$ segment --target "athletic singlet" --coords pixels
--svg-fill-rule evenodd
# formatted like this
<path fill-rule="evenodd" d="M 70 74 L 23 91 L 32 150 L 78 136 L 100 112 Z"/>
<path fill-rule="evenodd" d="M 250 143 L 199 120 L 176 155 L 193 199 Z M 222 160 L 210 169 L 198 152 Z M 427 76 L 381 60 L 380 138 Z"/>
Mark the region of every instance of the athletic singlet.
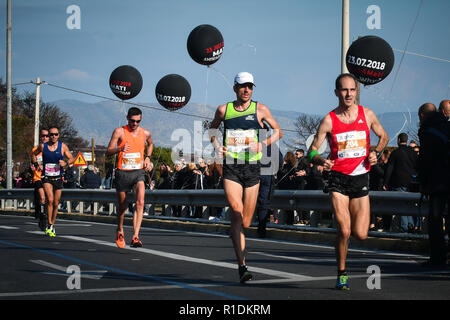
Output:
<path fill-rule="evenodd" d="M 126 152 L 123 151 L 119 152 L 117 168 L 121 170 L 135 170 L 143 168 L 145 146 L 146 142 L 146 138 L 145 133 L 143 129 L 139 127 L 136 137 L 132 134 L 127 125 L 123 127 L 124 133 L 124 138 L 118 148 L 124 147 L 126 141 L 131 148 Z"/>
<path fill-rule="evenodd" d="M 257 102 L 251 101 L 251 103 L 247 109 L 243 111 L 237 111 L 234 107 L 234 102 L 228 102 L 224 119 L 225 136 L 224 134 L 224 146 L 227 147 L 227 151 L 226 155 L 231 158 L 253 162 L 261 159 L 262 155 L 262 152 L 255 154 L 250 153 L 249 143 L 254 142 L 259 142 L 259 129 L 263 129 L 262 128 L 258 121 L 257 114 Z"/>
<path fill-rule="evenodd" d="M 64 160 L 62 153 L 62 142 L 58 141 L 57 147 L 55 151 L 50 151 L 48 147 L 48 143 L 44 143 L 43 154 L 42 152 L 43 168 L 44 176 L 51 178 L 57 178 L 62 176 L 63 172 L 62 168 L 60 167 L 59 160 Z"/>
<path fill-rule="evenodd" d="M 33 170 L 33 183 L 37 181 L 41 180 L 42 171 L 35 169 L 37 170 Z M 42 159 L 42 152 L 41 152 L 37 155 L 36 156 L 36 162 L 40 165 L 42 165 L 43 164 Z M 39 146 L 35 146 L 31 151 L 30 154 L 32 154 L 38 147 Z"/>
<path fill-rule="evenodd" d="M 358 115 L 355 121 L 349 124 L 341 122 L 334 111 L 329 112 L 332 122 L 332 132 L 331 137 L 328 138 L 331 152 L 330 153 L 330 159 L 335 161 L 332 170 L 338 172 L 349 175 L 357 175 L 367 173 L 370 169 L 370 165 L 368 159 L 370 144 L 370 132 L 364 113 L 364 109 L 362 106 L 358 106 Z"/>

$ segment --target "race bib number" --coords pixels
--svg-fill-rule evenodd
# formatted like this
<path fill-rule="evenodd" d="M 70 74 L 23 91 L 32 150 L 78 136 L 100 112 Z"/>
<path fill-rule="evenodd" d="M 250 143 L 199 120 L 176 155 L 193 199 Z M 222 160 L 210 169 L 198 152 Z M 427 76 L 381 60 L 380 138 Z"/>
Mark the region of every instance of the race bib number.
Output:
<path fill-rule="evenodd" d="M 47 163 L 44 168 L 45 176 L 50 177 L 56 177 L 61 175 L 61 171 L 60 166 L 59 164 L 51 163 Z"/>
<path fill-rule="evenodd" d="M 350 158 L 357 158 L 361 157 L 366 156 L 367 151 L 367 147 L 366 132 L 362 131 L 351 131 L 349 132 L 341 133 L 336 135 L 338 146 L 338 150 L 337 154 L 339 159 Z"/>
<path fill-rule="evenodd" d="M 42 155 L 38 155 L 37 157 L 36 155 L 36 161 L 38 164 L 42 164 L 43 160 Z"/>
<path fill-rule="evenodd" d="M 227 137 L 226 141 L 227 151 L 234 152 L 242 152 L 248 149 L 251 142 L 256 142 L 255 135 L 255 131 L 251 129 L 249 130 L 227 130 Z"/>
<path fill-rule="evenodd" d="M 122 169 L 129 170 L 142 169 L 143 165 L 142 166 L 141 155 L 138 151 L 137 153 L 123 153 L 122 160 Z"/>

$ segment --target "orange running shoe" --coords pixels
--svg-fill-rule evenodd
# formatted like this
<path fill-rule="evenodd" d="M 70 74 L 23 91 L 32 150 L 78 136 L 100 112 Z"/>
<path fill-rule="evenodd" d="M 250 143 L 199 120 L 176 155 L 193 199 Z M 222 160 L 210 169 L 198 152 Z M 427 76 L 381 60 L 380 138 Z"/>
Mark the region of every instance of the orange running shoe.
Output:
<path fill-rule="evenodd" d="M 133 237 L 131 241 L 131 247 L 137 248 L 138 247 L 142 247 L 143 245 L 139 238 L 137 237 Z"/>
<path fill-rule="evenodd" d="M 120 231 L 117 232 L 117 236 L 116 245 L 120 248 L 124 248 L 125 246 L 124 233 Z"/>

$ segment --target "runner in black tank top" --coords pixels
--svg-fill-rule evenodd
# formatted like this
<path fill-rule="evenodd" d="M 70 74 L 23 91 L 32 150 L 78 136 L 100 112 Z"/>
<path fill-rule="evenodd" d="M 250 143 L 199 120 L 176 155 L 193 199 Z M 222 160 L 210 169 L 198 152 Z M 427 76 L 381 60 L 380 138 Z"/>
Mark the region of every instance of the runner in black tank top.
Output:
<path fill-rule="evenodd" d="M 247 268 L 245 260 L 245 237 L 242 228 L 248 228 L 252 221 L 258 195 L 260 170 L 259 162 L 263 146 L 269 146 L 281 138 L 282 134 L 280 127 L 272 116 L 268 107 L 263 104 L 251 101 L 254 85 L 253 76 L 246 72 L 239 72 L 235 78 L 234 92 L 236 93 L 236 101 L 219 106 L 210 127 L 212 129 L 217 129 L 223 120 L 225 128 L 223 146 L 216 138 L 216 134 L 211 132 L 211 140 L 219 156 L 225 156 L 223 167 L 224 189 L 229 205 L 232 210 L 231 223 L 231 236 L 238 264 L 239 278 L 241 283 L 248 281 L 253 277 Z M 262 142 L 259 138 L 259 130 L 263 127 L 262 122 L 263 120 L 273 128 L 273 134 Z"/>

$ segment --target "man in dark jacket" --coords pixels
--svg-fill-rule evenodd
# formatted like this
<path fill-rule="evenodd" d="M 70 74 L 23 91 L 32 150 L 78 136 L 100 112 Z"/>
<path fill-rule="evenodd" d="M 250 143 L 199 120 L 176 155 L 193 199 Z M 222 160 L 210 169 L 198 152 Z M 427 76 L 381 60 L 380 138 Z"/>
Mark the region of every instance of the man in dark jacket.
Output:
<path fill-rule="evenodd" d="M 405 132 L 398 135 L 398 148 L 391 153 L 386 168 L 384 178 L 384 189 L 388 189 L 394 191 L 401 191 L 405 192 L 410 191 L 409 186 L 413 180 L 413 177 L 417 174 L 418 156 L 413 150 L 407 146 L 408 136 Z M 412 231 L 414 227 L 414 222 L 412 216 L 401 216 L 401 231 L 403 232 Z"/>
<path fill-rule="evenodd" d="M 93 165 L 89 165 L 81 179 L 80 183 L 83 188 L 88 189 L 97 189 L 99 188 L 101 184 L 101 180 L 99 175 L 94 172 L 94 167 Z"/>
<path fill-rule="evenodd" d="M 429 265 L 445 265 L 447 261 L 445 241 L 443 227 L 443 216 L 445 204 L 448 199 L 450 191 L 450 123 L 442 112 L 440 113 L 436 112 L 436 107 L 430 103 L 426 103 L 420 107 L 418 112 L 420 121 L 419 136 L 421 148 L 419 158 L 419 177 L 421 194 L 429 196 L 429 209 L 428 213 L 430 252 L 430 258 Z"/>

